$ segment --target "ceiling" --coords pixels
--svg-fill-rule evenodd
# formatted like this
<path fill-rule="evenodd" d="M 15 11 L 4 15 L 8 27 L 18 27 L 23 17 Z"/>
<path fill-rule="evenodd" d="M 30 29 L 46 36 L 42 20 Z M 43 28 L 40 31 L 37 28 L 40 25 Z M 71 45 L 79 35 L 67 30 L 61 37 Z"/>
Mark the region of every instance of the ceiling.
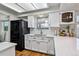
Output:
<path fill-rule="evenodd" d="M 55 7 L 53 8 L 58 8 L 59 7 L 59 3 L 0 3 L 3 5 L 17 12 L 22 13 L 20 12 L 25 12 L 35 10 L 41 9 Z"/>
<path fill-rule="evenodd" d="M 45 8 L 47 8 L 48 7 L 46 3 L 0 3 L 3 5 L 16 11 L 20 13 L 21 12 L 29 11 L 34 10 Z"/>
<path fill-rule="evenodd" d="M 3 5 L 19 13 L 27 12 L 32 11 L 38 10 L 41 9 L 49 8 L 61 10 L 72 9 L 74 9 L 79 10 L 79 3 L 0 3 Z"/>

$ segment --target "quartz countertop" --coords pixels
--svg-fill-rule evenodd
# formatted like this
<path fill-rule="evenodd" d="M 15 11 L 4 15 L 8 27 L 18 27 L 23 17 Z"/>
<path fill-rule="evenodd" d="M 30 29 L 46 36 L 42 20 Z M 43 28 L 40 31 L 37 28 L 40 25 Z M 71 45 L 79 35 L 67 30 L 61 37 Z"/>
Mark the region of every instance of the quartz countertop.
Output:
<path fill-rule="evenodd" d="M 75 38 L 75 37 L 63 36 L 58 36 L 60 35 L 54 36 L 56 35 L 46 34 L 48 35 L 44 35 L 44 37 L 50 37 L 48 38 L 52 37 L 50 38 L 56 37 L 67 38 Z M 41 34 L 25 34 L 25 36 L 34 36 L 39 35 Z"/>
<path fill-rule="evenodd" d="M 76 38 L 74 37 L 68 37 L 56 36 L 55 38 L 54 36 L 55 49 L 56 56 L 75 56 L 76 54 Z"/>
<path fill-rule="evenodd" d="M 40 34 L 27 34 L 24 36 L 34 36 L 38 35 L 41 36 Z M 42 35 L 42 36 L 47 37 L 55 37 L 52 35 Z"/>
<path fill-rule="evenodd" d="M 0 52 L 4 50 L 14 46 L 18 44 L 14 43 L 8 42 L 1 42 L 0 45 Z"/>

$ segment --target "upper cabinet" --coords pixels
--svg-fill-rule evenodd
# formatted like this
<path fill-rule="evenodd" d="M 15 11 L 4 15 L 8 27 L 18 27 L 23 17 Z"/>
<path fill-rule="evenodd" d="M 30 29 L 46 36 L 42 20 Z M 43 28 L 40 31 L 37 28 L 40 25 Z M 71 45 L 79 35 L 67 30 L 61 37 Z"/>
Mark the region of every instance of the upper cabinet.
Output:
<path fill-rule="evenodd" d="M 71 24 L 75 23 L 75 12 L 73 11 L 64 11 L 62 12 L 51 12 L 49 13 L 36 15 L 28 16 L 28 27 L 33 28 L 45 28 L 56 27 L 60 27 L 60 24 Z"/>
<path fill-rule="evenodd" d="M 77 15 L 76 18 L 76 23 L 79 23 L 79 15 Z"/>
<path fill-rule="evenodd" d="M 59 12 L 51 12 L 53 13 L 49 13 L 49 26 L 52 27 L 59 27 L 59 26 L 60 22 L 59 24 L 60 20 L 60 16 Z"/>
<path fill-rule="evenodd" d="M 37 26 L 37 18 L 34 16 L 28 16 L 28 27 L 32 28 L 36 28 Z"/>

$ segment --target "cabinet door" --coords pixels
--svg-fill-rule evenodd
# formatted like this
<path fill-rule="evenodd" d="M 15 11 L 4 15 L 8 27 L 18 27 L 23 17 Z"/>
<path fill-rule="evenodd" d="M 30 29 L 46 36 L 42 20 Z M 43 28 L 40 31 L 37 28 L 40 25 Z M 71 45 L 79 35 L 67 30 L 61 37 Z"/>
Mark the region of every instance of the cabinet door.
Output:
<path fill-rule="evenodd" d="M 54 13 L 49 13 L 49 23 L 50 27 L 59 27 L 60 17 L 59 13 L 57 12 L 52 12 Z"/>
<path fill-rule="evenodd" d="M 76 35 L 77 38 L 79 38 L 79 24 L 77 24 Z"/>
<path fill-rule="evenodd" d="M 28 16 L 28 27 L 32 28 L 36 28 L 36 24 L 37 24 L 36 20 L 37 20 L 35 16 Z"/>
<path fill-rule="evenodd" d="M 32 50 L 38 51 L 38 42 L 34 40 L 32 40 L 31 43 Z"/>
<path fill-rule="evenodd" d="M 49 42 L 40 41 L 39 44 L 39 51 L 42 52 L 47 53 L 48 47 L 47 49 L 48 43 Z"/>
<path fill-rule="evenodd" d="M 32 16 L 28 16 L 28 27 L 32 27 Z"/>
<path fill-rule="evenodd" d="M 55 54 L 55 52 L 54 41 L 53 39 L 50 39 L 48 45 L 48 53 L 51 54 Z"/>
<path fill-rule="evenodd" d="M 26 38 L 25 43 L 25 48 L 27 49 L 31 49 L 31 47 L 30 40 L 27 40 Z"/>
<path fill-rule="evenodd" d="M 54 41 L 55 40 L 51 39 L 50 38 L 49 42 L 48 46 L 49 44 L 49 49 L 53 49 L 53 51 L 55 47 L 54 46 Z"/>

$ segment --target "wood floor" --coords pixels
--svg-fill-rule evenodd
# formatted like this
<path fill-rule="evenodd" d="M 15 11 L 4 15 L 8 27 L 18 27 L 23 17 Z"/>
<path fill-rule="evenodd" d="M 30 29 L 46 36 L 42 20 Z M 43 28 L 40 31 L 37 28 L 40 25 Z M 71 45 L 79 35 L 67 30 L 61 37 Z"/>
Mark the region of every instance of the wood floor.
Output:
<path fill-rule="evenodd" d="M 47 54 L 42 53 L 29 50 L 25 50 L 21 51 L 16 50 L 16 56 L 50 56 Z"/>

